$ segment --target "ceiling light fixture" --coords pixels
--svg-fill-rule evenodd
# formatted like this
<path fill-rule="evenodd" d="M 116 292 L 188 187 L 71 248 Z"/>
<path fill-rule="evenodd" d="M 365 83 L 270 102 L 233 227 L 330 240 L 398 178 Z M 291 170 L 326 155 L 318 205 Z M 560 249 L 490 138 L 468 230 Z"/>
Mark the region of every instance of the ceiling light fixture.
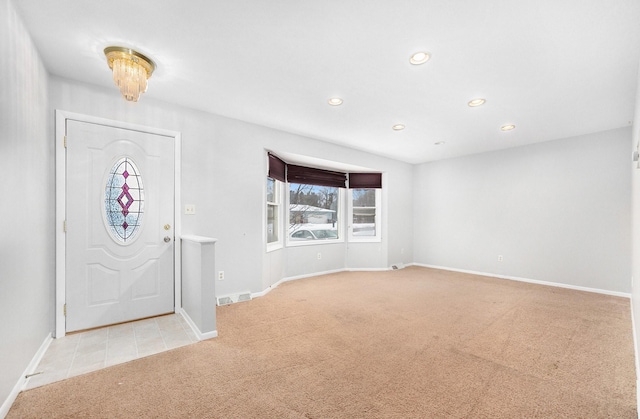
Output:
<path fill-rule="evenodd" d="M 427 52 L 415 52 L 410 58 L 410 63 L 414 65 L 418 65 L 422 64 L 426 62 L 430 59 L 430 54 Z"/>
<path fill-rule="evenodd" d="M 435 142 L 434 145 L 438 146 L 443 145 L 447 142 L 443 141 L 437 141 L 439 142 Z"/>
<path fill-rule="evenodd" d="M 404 129 L 405 127 L 405 125 L 401 124 L 397 124 L 392 126 L 392 129 L 396 131 L 400 131 Z"/>
<path fill-rule="evenodd" d="M 473 107 L 475 107 L 483 105 L 486 101 L 485 99 L 481 98 L 477 98 L 468 102 L 468 106 Z"/>
<path fill-rule="evenodd" d="M 342 104 L 343 102 L 344 101 L 340 98 L 337 97 L 333 97 L 328 100 L 329 105 L 334 106 L 338 106 Z"/>
<path fill-rule="evenodd" d="M 112 46 L 104 49 L 104 53 L 107 59 L 109 67 L 113 72 L 113 80 L 123 96 L 128 101 L 137 102 L 141 94 L 147 91 L 147 82 L 155 69 L 155 65 L 153 61 L 142 54 L 129 48 Z"/>
<path fill-rule="evenodd" d="M 510 131 L 514 129 L 515 129 L 516 126 L 512 124 L 507 124 L 509 125 L 503 125 L 500 129 L 503 131 Z"/>

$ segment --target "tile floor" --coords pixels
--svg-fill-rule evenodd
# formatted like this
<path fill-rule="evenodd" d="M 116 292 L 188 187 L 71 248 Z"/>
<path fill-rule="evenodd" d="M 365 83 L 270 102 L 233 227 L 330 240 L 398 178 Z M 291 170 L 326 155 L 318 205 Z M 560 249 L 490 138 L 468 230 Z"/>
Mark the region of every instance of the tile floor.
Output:
<path fill-rule="evenodd" d="M 28 379 L 24 389 L 30 389 L 71 377 L 158 353 L 197 342 L 197 338 L 182 316 L 178 314 L 173 314 L 68 335 L 61 338 L 53 340 L 35 371 L 37 374 Z"/>

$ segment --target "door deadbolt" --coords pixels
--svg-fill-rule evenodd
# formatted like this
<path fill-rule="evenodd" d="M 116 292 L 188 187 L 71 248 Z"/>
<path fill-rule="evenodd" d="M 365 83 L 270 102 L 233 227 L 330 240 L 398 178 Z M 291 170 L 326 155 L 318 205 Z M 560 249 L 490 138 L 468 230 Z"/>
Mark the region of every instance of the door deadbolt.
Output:
<path fill-rule="evenodd" d="M 169 230 L 170 229 L 170 225 L 169 224 L 165 224 L 164 227 L 165 230 Z"/>

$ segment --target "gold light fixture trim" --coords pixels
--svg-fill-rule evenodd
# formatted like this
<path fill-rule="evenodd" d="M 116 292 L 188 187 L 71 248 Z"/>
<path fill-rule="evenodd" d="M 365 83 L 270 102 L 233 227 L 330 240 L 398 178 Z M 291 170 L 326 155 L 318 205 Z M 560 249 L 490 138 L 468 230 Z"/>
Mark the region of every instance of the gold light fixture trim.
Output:
<path fill-rule="evenodd" d="M 146 92 L 148 85 L 148 81 L 156 67 L 154 62 L 144 55 L 134 50 L 124 47 L 112 46 L 104 49 L 104 53 L 106 57 L 109 67 L 113 72 L 113 79 L 115 84 L 120 90 L 124 98 L 128 101 L 137 102 L 141 93 Z"/>
<path fill-rule="evenodd" d="M 338 106 L 342 104 L 344 100 L 338 97 L 332 97 L 328 100 L 328 104 L 332 106 Z"/>
<path fill-rule="evenodd" d="M 397 124 L 392 126 L 392 129 L 396 131 L 400 131 L 404 129 L 405 129 L 405 125 L 401 124 Z"/>
<path fill-rule="evenodd" d="M 507 125 L 503 125 L 500 129 L 503 131 L 510 131 L 516 128 L 517 127 L 513 124 L 509 124 Z"/>

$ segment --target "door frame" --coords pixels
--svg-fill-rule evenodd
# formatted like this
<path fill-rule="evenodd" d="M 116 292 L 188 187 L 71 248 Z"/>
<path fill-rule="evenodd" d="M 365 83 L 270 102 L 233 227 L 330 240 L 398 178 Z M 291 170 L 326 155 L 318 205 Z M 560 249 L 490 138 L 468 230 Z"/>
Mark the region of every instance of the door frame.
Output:
<path fill-rule="evenodd" d="M 181 312 L 181 290 L 182 286 L 181 269 L 181 215 L 180 211 L 181 169 L 181 132 L 151 127 L 55 109 L 55 145 L 56 201 L 55 218 L 56 242 L 55 309 L 55 325 L 54 338 L 64 337 L 66 333 L 65 308 L 66 300 L 66 235 L 65 231 L 66 211 L 66 148 L 65 144 L 66 126 L 66 121 L 71 120 L 142 132 L 170 137 L 174 139 L 174 157 L 175 161 L 174 188 L 174 309 L 176 313 Z"/>

